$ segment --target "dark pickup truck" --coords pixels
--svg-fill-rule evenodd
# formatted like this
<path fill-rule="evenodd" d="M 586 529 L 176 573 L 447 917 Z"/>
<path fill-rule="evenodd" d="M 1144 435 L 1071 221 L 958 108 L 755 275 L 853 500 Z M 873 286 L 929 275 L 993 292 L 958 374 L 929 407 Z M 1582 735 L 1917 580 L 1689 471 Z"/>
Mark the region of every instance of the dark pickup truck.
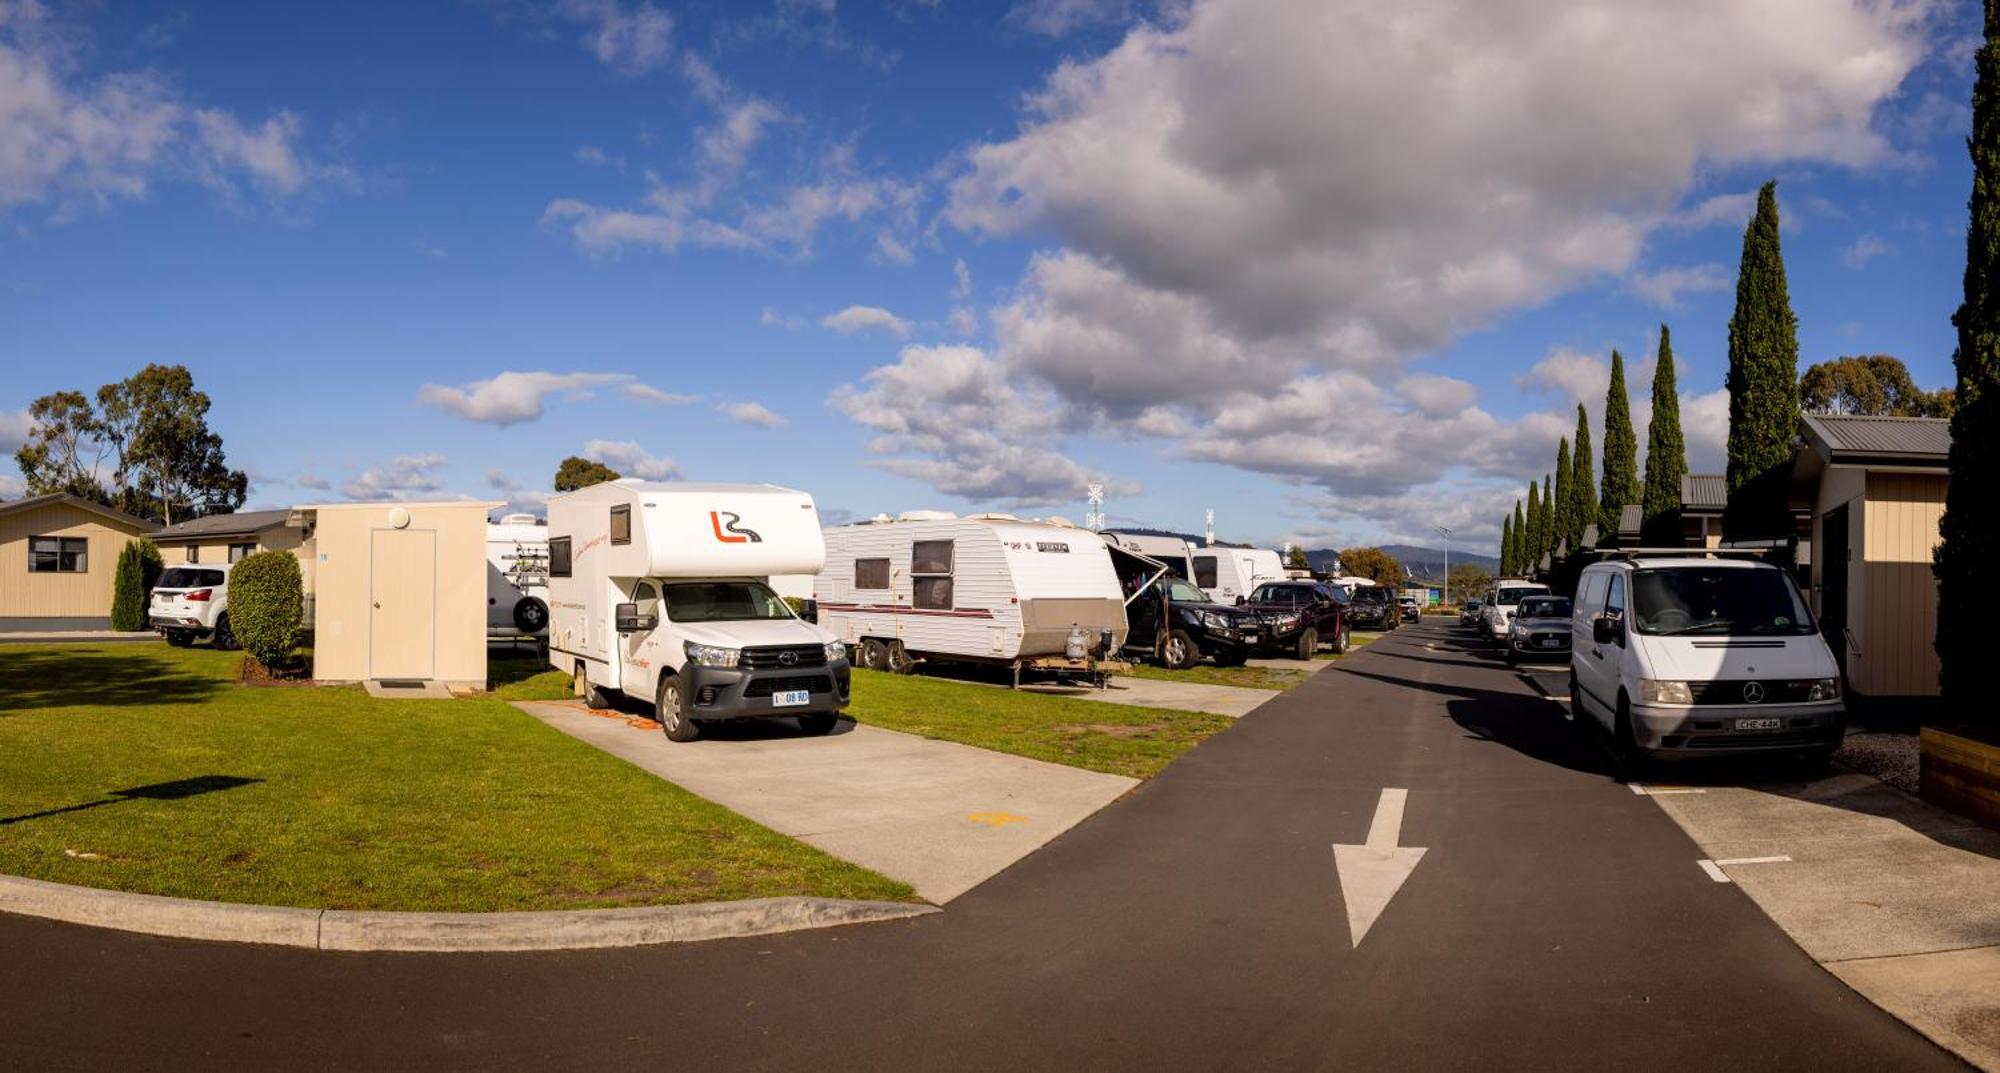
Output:
<path fill-rule="evenodd" d="M 1163 576 L 1127 603 L 1128 634 L 1126 648 L 1149 653 L 1165 668 L 1180 670 L 1193 666 L 1204 657 L 1212 658 L 1218 666 L 1240 666 L 1257 650 L 1265 637 L 1261 617 L 1241 607 L 1213 603 L 1204 592 L 1184 579 Z"/>
<path fill-rule="evenodd" d="M 1261 648 L 1301 660 L 1312 660 L 1322 644 L 1329 645 L 1337 655 L 1348 650 L 1348 632 L 1345 606 L 1338 590 L 1320 583 L 1306 580 L 1262 583 L 1249 596 L 1242 606 L 1263 620 L 1266 632 Z"/>
<path fill-rule="evenodd" d="M 1387 631 L 1396 629 L 1400 625 L 1401 611 L 1395 593 L 1385 586 L 1361 586 L 1354 589 L 1348 609 L 1348 622 L 1354 628 Z"/>

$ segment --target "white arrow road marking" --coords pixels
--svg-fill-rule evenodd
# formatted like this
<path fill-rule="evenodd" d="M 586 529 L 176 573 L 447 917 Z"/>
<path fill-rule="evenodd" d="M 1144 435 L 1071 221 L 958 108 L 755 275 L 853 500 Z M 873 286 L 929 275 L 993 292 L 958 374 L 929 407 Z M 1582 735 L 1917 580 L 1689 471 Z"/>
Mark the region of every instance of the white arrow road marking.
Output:
<path fill-rule="evenodd" d="M 1732 866 L 1771 863 L 1789 863 L 1792 859 L 1788 856 L 1767 856 L 1759 857 L 1715 860 L 1703 859 L 1696 862 L 1716 883 L 1730 883 L 1730 879 L 1722 870 L 1722 866 Z"/>
<path fill-rule="evenodd" d="M 1352 945 L 1357 946 L 1426 853 L 1426 848 L 1397 846 L 1408 790 L 1400 788 L 1383 789 L 1364 845 L 1333 844 L 1337 872 L 1346 907 Z"/>

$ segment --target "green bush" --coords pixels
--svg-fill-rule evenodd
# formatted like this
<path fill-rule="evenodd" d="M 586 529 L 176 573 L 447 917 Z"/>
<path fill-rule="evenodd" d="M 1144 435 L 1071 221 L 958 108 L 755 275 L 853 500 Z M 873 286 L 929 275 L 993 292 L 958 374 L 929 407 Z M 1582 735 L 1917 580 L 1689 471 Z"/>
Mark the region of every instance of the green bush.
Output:
<path fill-rule="evenodd" d="M 143 631 L 147 628 L 150 594 L 162 571 L 162 557 L 151 539 L 140 537 L 129 541 L 121 551 L 116 564 L 111 620 L 113 629 L 125 632 Z"/>
<path fill-rule="evenodd" d="M 245 651 L 268 669 L 277 669 L 288 664 L 301 632 L 303 621 L 302 579 L 297 558 L 290 551 L 268 550 L 252 554 L 237 562 L 230 571 L 228 589 L 229 615 L 234 635 Z"/>

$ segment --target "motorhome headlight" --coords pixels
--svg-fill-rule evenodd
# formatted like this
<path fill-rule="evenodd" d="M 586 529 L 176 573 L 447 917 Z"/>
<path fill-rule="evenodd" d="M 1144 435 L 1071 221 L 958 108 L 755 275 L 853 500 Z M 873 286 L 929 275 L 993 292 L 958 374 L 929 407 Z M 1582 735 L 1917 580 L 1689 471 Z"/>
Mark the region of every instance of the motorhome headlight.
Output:
<path fill-rule="evenodd" d="M 690 641 L 685 643 L 685 650 L 689 661 L 698 666 L 726 668 L 737 666 L 740 658 L 740 649 L 700 644 Z"/>
<path fill-rule="evenodd" d="M 1806 698 L 1809 701 L 1831 701 L 1841 699 L 1840 682 L 1838 678 L 1826 678 L 1811 681 Z"/>
<path fill-rule="evenodd" d="M 825 657 L 828 662 L 835 662 L 847 658 L 847 646 L 843 641 L 837 640 L 825 642 Z"/>
<path fill-rule="evenodd" d="M 1683 681 L 1642 679 L 1639 684 L 1642 702 L 1649 704 L 1670 704 L 1685 705 L 1694 703 L 1689 682 Z"/>

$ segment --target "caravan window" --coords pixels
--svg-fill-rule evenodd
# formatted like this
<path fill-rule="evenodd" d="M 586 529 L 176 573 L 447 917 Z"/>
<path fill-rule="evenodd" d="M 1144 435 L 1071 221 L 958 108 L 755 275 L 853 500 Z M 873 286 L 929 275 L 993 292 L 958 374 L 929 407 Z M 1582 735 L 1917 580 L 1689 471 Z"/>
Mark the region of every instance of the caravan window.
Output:
<path fill-rule="evenodd" d="M 571 577 L 571 538 L 567 536 L 549 538 L 548 547 L 548 571 L 550 577 Z"/>
<path fill-rule="evenodd" d="M 950 610 L 953 606 L 952 574 L 955 542 L 948 540 L 914 542 L 912 548 L 912 606 L 919 609 Z"/>
<path fill-rule="evenodd" d="M 854 584 L 857 589 L 868 590 L 887 590 L 891 587 L 890 580 L 890 561 L 886 558 L 855 559 L 854 568 Z"/>
<path fill-rule="evenodd" d="M 610 507 L 609 530 L 609 542 L 613 545 L 626 545 L 631 543 L 631 516 L 629 503 Z"/>
<path fill-rule="evenodd" d="M 1203 588 L 1213 588 L 1217 586 L 1218 571 L 1217 566 L 1217 557 L 1212 555 L 1195 556 L 1193 560 L 1195 584 Z"/>

